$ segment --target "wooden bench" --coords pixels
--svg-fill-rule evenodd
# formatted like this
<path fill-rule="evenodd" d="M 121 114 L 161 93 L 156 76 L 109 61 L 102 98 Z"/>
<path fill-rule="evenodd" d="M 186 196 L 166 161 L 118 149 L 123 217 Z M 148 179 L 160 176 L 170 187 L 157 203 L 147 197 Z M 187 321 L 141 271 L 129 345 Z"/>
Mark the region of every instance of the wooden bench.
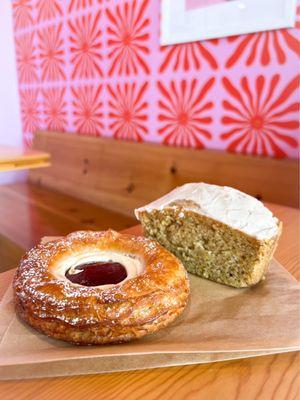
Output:
<path fill-rule="evenodd" d="M 139 143 L 103 138 L 98 138 L 72 134 L 49 132 L 38 132 L 35 137 L 34 148 L 51 153 L 52 165 L 46 169 L 39 169 L 30 171 L 30 182 L 56 190 L 127 215 L 133 216 L 133 209 L 163 195 L 175 187 L 187 182 L 200 181 L 222 185 L 232 186 L 248 193 L 262 200 L 295 207 L 299 207 L 298 186 L 298 164 L 296 160 L 266 158 L 232 154 L 218 151 L 184 149 L 146 143 Z"/>
<path fill-rule="evenodd" d="M 0 272 L 14 266 L 24 251 L 39 242 L 42 236 L 64 235 L 74 230 L 87 229 L 100 230 L 110 228 L 121 230 L 135 224 L 133 209 L 163 195 L 173 188 L 186 182 L 199 181 L 232 186 L 249 193 L 265 201 L 296 207 L 299 205 L 298 192 L 298 163 L 292 160 L 281 160 L 232 154 L 214 151 L 201 151 L 143 143 L 122 142 L 106 138 L 96 138 L 71 134 L 48 132 L 38 132 L 35 137 L 34 148 L 51 154 L 51 167 L 31 170 L 29 174 L 29 183 L 0 186 Z"/>

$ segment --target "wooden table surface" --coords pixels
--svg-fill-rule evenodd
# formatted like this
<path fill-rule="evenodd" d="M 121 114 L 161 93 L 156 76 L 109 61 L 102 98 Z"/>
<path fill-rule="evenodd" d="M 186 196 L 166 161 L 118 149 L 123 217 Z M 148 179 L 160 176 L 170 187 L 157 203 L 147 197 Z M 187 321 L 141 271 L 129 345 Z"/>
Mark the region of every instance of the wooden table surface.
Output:
<path fill-rule="evenodd" d="M 201 365 L 175 367 L 158 369 L 97 375 L 67 377 L 63 378 L 40 379 L 0 382 L 0 394 L 2 399 L 37 399 L 41 400 L 60 399 L 68 399 L 75 400 L 85 398 L 90 400 L 95 399 L 116 400 L 141 399 L 162 400 L 166 399 L 179 400 L 205 399 L 210 400 L 218 399 L 227 400 L 235 399 L 250 400 L 256 399 L 269 400 L 298 399 L 300 395 L 299 362 L 299 353 L 289 353 L 282 355 L 274 355 L 227 362 L 213 363 Z M 299 281 L 300 277 L 299 262 L 299 210 L 273 204 L 267 204 L 275 215 L 284 222 L 284 230 L 275 256 Z M 136 232 L 138 228 L 131 228 L 130 232 Z"/>
<path fill-rule="evenodd" d="M 5 185 L 0 186 L 0 273 L 12 268 L 18 261 L 24 252 L 38 243 L 43 236 L 61 236 L 73 231 L 80 230 L 104 230 L 110 228 L 117 230 L 121 230 L 131 226 L 135 223 L 135 219 L 88 203 L 63 194 L 34 185 L 26 183 L 15 183 L 17 184 Z"/>
<path fill-rule="evenodd" d="M 45 167 L 50 166 L 50 154 L 46 152 L 23 148 L 21 147 L 6 146 L 0 145 L 0 172 L 24 169 L 28 169 Z"/>

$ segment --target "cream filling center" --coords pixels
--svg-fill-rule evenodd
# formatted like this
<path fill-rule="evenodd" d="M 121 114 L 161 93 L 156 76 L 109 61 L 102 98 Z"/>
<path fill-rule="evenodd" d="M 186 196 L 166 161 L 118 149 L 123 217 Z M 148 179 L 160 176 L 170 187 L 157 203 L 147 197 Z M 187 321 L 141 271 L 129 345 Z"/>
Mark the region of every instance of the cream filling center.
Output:
<path fill-rule="evenodd" d="M 75 269 L 77 266 L 88 263 L 97 262 L 117 262 L 123 265 L 127 273 L 127 277 L 122 281 L 117 284 L 113 284 L 94 286 L 92 288 L 101 288 L 105 289 L 111 287 L 122 284 L 129 279 L 131 279 L 143 273 L 145 269 L 145 263 L 140 257 L 134 254 L 128 254 L 119 252 L 100 250 L 96 249 L 90 250 L 86 251 L 76 252 L 71 255 L 67 255 L 61 258 L 52 266 L 51 271 L 57 280 L 67 281 L 71 285 L 83 287 L 82 285 L 71 282 L 65 275 L 68 270 L 70 274 L 76 274 L 82 271 L 79 269 Z"/>

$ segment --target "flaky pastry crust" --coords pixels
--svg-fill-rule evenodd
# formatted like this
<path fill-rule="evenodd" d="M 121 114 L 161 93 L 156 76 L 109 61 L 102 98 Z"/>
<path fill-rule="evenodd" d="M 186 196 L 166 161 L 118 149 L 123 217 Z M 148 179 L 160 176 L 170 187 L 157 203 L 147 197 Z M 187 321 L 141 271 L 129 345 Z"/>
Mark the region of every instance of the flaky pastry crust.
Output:
<path fill-rule="evenodd" d="M 14 277 L 14 294 L 16 311 L 23 320 L 36 329 L 48 336 L 81 345 L 92 344 L 100 344 L 124 342 L 141 337 L 154 332 L 170 324 L 183 310 L 187 302 L 189 291 L 189 284 L 186 271 L 179 260 L 155 241 L 143 237 L 121 234 L 111 230 L 103 232 L 81 231 L 72 233 L 64 238 L 44 244 L 40 244 L 26 253 L 22 259 Z M 70 256 L 77 251 L 88 251 L 92 249 L 97 249 L 127 253 L 140 258 L 144 263 L 144 272 L 133 278 L 109 287 L 89 287 L 78 285 L 73 285 L 70 281 L 58 279 L 55 275 L 56 265 L 62 257 Z"/>

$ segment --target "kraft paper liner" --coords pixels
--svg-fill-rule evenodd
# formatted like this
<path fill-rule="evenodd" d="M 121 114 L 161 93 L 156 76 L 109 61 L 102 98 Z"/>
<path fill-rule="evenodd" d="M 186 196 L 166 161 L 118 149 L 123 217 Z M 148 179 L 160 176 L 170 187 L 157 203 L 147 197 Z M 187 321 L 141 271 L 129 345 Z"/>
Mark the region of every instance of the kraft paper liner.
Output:
<path fill-rule="evenodd" d="M 37 332 L 25 324 L 15 315 L 11 288 L 7 289 L 0 305 L 0 373 L 1 379 L 29 378 L 106 372 L 211 362 L 300 350 L 299 302 L 300 298 L 300 284 L 277 262 L 273 260 L 266 280 L 255 287 L 247 289 L 235 289 L 218 284 L 190 275 L 191 293 L 189 305 L 181 317 L 169 327 L 155 334 L 127 344 L 115 345 L 79 347 L 49 338 Z M 0 274 L 0 286 L 9 287 L 12 277 L 12 272 Z"/>
<path fill-rule="evenodd" d="M 262 352 L 234 353 L 193 353 L 171 354 L 150 354 L 136 355 L 133 357 L 129 355 L 115 356 L 105 357 L 96 359 L 92 358 L 77 360 L 69 359 L 61 361 L 51 362 L 46 361 L 41 363 L 15 364 L 0 367 L 0 380 L 6 380 L 25 379 L 80 375 L 117 372 L 176 366 L 201 364 L 224 361 L 231 361 L 253 357 L 264 356 L 274 354 L 272 350 Z M 290 351 L 277 351 L 276 354 L 282 354 Z"/>

